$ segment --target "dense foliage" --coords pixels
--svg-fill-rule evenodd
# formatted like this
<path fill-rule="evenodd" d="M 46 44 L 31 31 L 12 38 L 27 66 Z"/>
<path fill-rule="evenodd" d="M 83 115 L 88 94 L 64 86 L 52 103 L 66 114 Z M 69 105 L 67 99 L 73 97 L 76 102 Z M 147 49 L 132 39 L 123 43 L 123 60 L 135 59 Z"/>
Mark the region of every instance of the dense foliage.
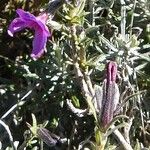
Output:
<path fill-rule="evenodd" d="M 1 117 L 0 122 L 0 145 L 1 149 L 35 149 L 39 149 L 43 150 L 52 149 L 66 150 L 95 149 L 125 149 L 129 145 L 131 149 L 140 150 L 143 148 L 150 148 L 150 50 L 150 1 L 148 0 L 86 0 L 56 0 L 52 1 L 44 0 L 0 0 L 0 103 L 0 113 Z M 49 16 L 47 21 L 47 25 L 51 34 L 46 44 L 46 51 L 39 59 L 35 60 L 30 56 L 32 48 L 32 43 L 34 36 L 34 30 L 29 27 L 15 33 L 13 37 L 10 37 L 7 32 L 9 26 L 14 18 L 18 17 L 15 11 L 20 8 L 37 16 L 42 12 L 46 12 Z M 101 129 L 100 113 L 93 102 L 96 98 L 102 95 L 95 92 L 102 86 L 103 82 L 107 75 L 106 66 L 110 61 L 117 64 L 117 78 L 114 84 L 119 88 L 120 95 L 115 95 L 119 100 L 119 110 L 108 131 Z M 102 143 L 105 132 L 109 136 Z M 121 142 L 121 136 L 126 143 Z"/>

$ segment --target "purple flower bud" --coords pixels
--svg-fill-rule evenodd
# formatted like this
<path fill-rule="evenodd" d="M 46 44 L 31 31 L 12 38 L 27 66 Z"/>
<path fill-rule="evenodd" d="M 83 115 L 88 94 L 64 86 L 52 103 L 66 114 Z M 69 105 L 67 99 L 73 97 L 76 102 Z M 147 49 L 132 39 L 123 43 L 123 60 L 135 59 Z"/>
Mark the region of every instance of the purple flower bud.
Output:
<path fill-rule="evenodd" d="M 25 28 L 29 28 L 34 30 L 35 32 L 35 34 L 33 42 L 33 49 L 31 55 L 32 58 L 36 59 L 40 57 L 44 52 L 44 50 L 46 45 L 47 39 L 50 35 L 50 33 L 46 25 L 46 21 L 48 17 L 46 13 L 44 13 L 36 17 L 28 12 L 25 11 L 21 9 L 17 9 L 17 11 L 16 11 L 19 16 L 20 17 L 15 18 L 11 23 L 8 29 L 8 34 L 13 37 L 14 33 L 19 31 Z"/>
<path fill-rule="evenodd" d="M 49 147 L 55 146 L 59 143 L 61 143 L 60 139 L 61 138 L 56 135 L 52 133 L 48 130 L 45 128 L 42 127 L 38 129 L 37 132 L 38 137 L 43 141 L 49 146 L 51 146 Z"/>
<path fill-rule="evenodd" d="M 116 63 L 111 61 L 111 63 L 110 61 L 107 65 L 107 82 L 109 83 L 114 81 L 115 82 L 116 81 L 117 69 L 117 64 Z"/>
<path fill-rule="evenodd" d="M 106 78 L 103 83 L 102 92 L 99 91 L 99 93 L 102 93 L 101 96 L 97 97 L 97 104 L 99 109 L 100 125 L 103 129 L 106 129 L 109 124 L 112 120 L 114 115 L 114 113 L 119 102 L 119 90 L 117 85 L 115 81 L 116 81 L 117 70 L 117 66 L 116 62 L 110 61 L 107 65 L 107 71 Z M 98 94 L 97 92 L 96 96 Z M 97 89 L 98 91 L 98 88 Z"/>

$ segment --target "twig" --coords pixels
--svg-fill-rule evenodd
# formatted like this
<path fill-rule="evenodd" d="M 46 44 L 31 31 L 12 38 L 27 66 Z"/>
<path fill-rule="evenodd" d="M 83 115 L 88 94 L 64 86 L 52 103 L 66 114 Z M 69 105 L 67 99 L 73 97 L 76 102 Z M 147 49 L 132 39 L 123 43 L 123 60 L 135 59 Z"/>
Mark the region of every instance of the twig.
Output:
<path fill-rule="evenodd" d="M 25 146 L 26 148 L 27 141 L 25 139 L 24 141 L 20 146 L 18 149 L 19 150 L 24 150 Z"/>
<path fill-rule="evenodd" d="M 137 101 L 139 105 L 140 114 L 141 118 L 141 121 L 143 129 L 144 129 L 144 121 L 142 107 L 141 102 L 141 98 L 140 94 L 138 94 L 137 97 Z M 140 92 L 139 89 L 137 78 L 137 74 L 134 67 L 133 62 L 132 63 L 133 71 L 134 75 L 133 76 L 133 80 L 135 81 L 136 85 L 136 90 L 139 92 Z"/>
<path fill-rule="evenodd" d="M 117 128 L 114 132 L 113 130 L 113 134 L 117 137 L 118 140 L 121 144 L 125 150 L 133 150 L 131 146 L 125 139 L 118 129 Z M 113 124 L 112 129 L 116 127 L 114 126 Z"/>
<path fill-rule="evenodd" d="M 70 150 L 71 148 L 71 143 L 72 143 L 75 132 L 76 128 L 76 123 L 77 125 L 76 120 L 75 122 L 72 129 L 71 134 L 69 139 L 71 140 L 68 140 L 68 146 L 67 150 Z"/>
<path fill-rule="evenodd" d="M 23 96 L 20 102 L 12 106 L 1 118 L 2 119 L 6 118 L 7 116 L 19 106 L 23 105 L 25 102 L 26 101 L 23 101 L 25 98 L 29 96 L 32 92 L 32 90 L 31 90 L 24 96 Z"/>
<path fill-rule="evenodd" d="M 11 145 L 14 150 L 17 150 L 14 144 L 12 135 L 10 130 L 8 126 L 9 125 L 7 125 L 1 120 L 0 119 L 0 124 L 4 127 L 7 132 L 9 136 L 9 138 Z"/>
<path fill-rule="evenodd" d="M 124 126 L 124 135 L 126 140 L 130 145 L 130 141 L 129 134 L 132 124 L 134 118 L 132 117 L 128 119 L 128 125 L 126 126 Z"/>
<path fill-rule="evenodd" d="M 90 23 L 93 27 L 94 25 L 94 0 L 89 0 L 89 4 L 90 16 L 89 21 L 90 19 Z"/>
<path fill-rule="evenodd" d="M 95 96 L 95 92 L 93 87 L 89 74 L 88 76 L 88 72 L 85 72 L 84 74 L 84 78 L 88 87 L 89 90 L 93 98 Z"/>
<path fill-rule="evenodd" d="M 79 67 L 79 64 L 77 63 L 74 64 L 75 68 L 75 71 L 76 75 L 80 82 L 81 89 L 83 94 L 86 99 L 92 99 L 92 95 L 91 92 L 90 92 L 86 82 L 84 78 L 84 76 Z"/>
<path fill-rule="evenodd" d="M 67 104 L 70 110 L 79 117 L 84 117 L 85 115 L 88 111 L 88 109 L 82 109 L 84 110 L 76 108 L 75 108 L 73 104 L 70 102 L 72 101 L 67 99 Z"/>
<path fill-rule="evenodd" d="M 92 136 L 91 135 L 79 144 L 78 149 L 79 150 L 83 149 L 83 146 L 88 143 L 92 144 L 93 144 L 93 148 L 95 145 L 92 143 L 91 143 L 90 139 Z"/>
<path fill-rule="evenodd" d="M 126 97 L 122 102 L 117 108 L 115 111 L 117 112 L 120 111 L 120 110 L 129 100 L 135 96 L 137 96 L 141 94 L 146 92 L 146 90 L 142 90 L 144 91 L 140 91 L 136 93 L 134 92 L 135 93 L 131 95 Z"/>
<path fill-rule="evenodd" d="M 114 52 L 118 52 L 118 49 L 107 39 L 102 35 L 100 34 L 98 34 L 99 40 L 103 42 L 106 46 Z"/>
<path fill-rule="evenodd" d="M 121 6 L 121 34 L 123 38 L 123 40 L 127 39 L 125 38 L 126 34 L 125 32 L 126 28 L 126 10 L 125 1 L 124 0 L 120 0 Z"/>
<path fill-rule="evenodd" d="M 25 104 L 23 103 L 27 102 L 23 100 L 25 99 L 33 92 L 34 88 L 33 89 L 29 91 L 23 96 L 19 102 L 11 107 L 1 118 L 2 119 L 6 118 L 9 114 L 15 110 L 18 106 L 21 106 Z M 39 85 L 38 83 L 35 87 L 39 86 Z"/>
<path fill-rule="evenodd" d="M 136 5 L 136 2 L 138 1 L 134 0 L 134 2 L 133 6 L 131 19 L 130 28 L 130 39 L 132 35 L 132 29 L 134 18 L 134 13 Z"/>
<path fill-rule="evenodd" d="M 75 26 L 71 26 L 70 29 L 72 36 L 71 44 L 72 46 L 72 57 L 75 69 L 75 71 L 74 69 L 77 78 L 79 79 L 80 85 L 82 92 L 82 93 L 86 100 L 89 99 L 91 99 L 92 100 L 95 94 L 94 95 L 94 90 L 91 88 L 92 86 L 90 79 L 89 77 L 88 79 L 88 75 L 86 78 L 85 71 L 86 70 L 82 71 L 81 69 L 78 61 L 78 54 L 77 56 L 79 49 L 77 48 L 76 41 L 76 30 Z"/>

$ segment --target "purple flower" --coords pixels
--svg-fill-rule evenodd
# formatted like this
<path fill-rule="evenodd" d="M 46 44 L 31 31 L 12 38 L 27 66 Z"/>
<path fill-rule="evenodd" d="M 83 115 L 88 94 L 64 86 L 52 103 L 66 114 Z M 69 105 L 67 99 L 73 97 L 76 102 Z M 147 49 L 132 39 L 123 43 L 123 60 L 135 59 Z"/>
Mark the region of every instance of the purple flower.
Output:
<path fill-rule="evenodd" d="M 50 33 L 46 25 L 46 21 L 48 17 L 46 13 L 44 13 L 36 17 L 28 12 L 25 11 L 21 9 L 17 9 L 16 11 L 19 16 L 20 17 L 15 18 L 11 23 L 8 30 L 8 34 L 13 37 L 14 33 L 19 31 L 25 28 L 29 28 L 34 30 L 35 32 L 33 43 L 33 49 L 31 55 L 32 58 L 37 59 L 44 53 L 44 50 L 46 46 L 47 39 L 50 35 Z"/>

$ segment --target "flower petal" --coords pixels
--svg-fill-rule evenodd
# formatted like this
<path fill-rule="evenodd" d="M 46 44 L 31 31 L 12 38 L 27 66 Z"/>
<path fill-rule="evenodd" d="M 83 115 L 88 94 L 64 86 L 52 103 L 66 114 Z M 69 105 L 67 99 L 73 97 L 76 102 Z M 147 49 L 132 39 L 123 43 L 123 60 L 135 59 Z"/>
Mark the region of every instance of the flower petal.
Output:
<path fill-rule="evenodd" d="M 17 9 L 16 11 L 20 18 L 26 21 L 30 21 L 28 20 L 32 21 L 30 20 L 36 21 L 36 17 L 32 14 L 21 9 Z"/>
<path fill-rule="evenodd" d="M 39 20 L 44 24 L 45 24 L 48 18 L 48 15 L 45 13 L 43 13 L 36 17 L 37 20 Z"/>
<path fill-rule="evenodd" d="M 31 57 L 35 59 L 39 58 L 44 52 L 44 51 L 46 44 L 47 40 L 47 36 L 45 35 L 41 29 L 39 29 L 35 31 L 35 36 L 33 42 L 33 48 L 32 52 Z"/>
<path fill-rule="evenodd" d="M 17 11 L 16 11 L 20 18 L 26 22 L 27 22 L 28 27 L 31 28 L 35 29 L 36 31 L 35 27 L 36 29 L 36 25 L 40 26 L 40 28 L 48 35 L 46 36 L 50 36 L 50 33 L 46 25 L 45 24 L 46 21 L 48 17 L 45 13 L 42 14 L 37 17 L 36 17 L 30 13 L 25 11 L 21 9 L 17 9 Z"/>
<path fill-rule="evenodd" d="M 37 20 L 36 23 L 43 31 L 48 37 L 51 35 L 49 31 L 48 27 L 39 20 Z"/>
<path fill-rule="evenodd" d="M 13 36 L 14 33 L 19 31 L 25 28 L 26 26 L 27 28 L 27 23 L 21 19 L 19 18 L 17 18 L 13 20 L 10 25 L 8 29 L 8 34 L 11 36 Z"/>

